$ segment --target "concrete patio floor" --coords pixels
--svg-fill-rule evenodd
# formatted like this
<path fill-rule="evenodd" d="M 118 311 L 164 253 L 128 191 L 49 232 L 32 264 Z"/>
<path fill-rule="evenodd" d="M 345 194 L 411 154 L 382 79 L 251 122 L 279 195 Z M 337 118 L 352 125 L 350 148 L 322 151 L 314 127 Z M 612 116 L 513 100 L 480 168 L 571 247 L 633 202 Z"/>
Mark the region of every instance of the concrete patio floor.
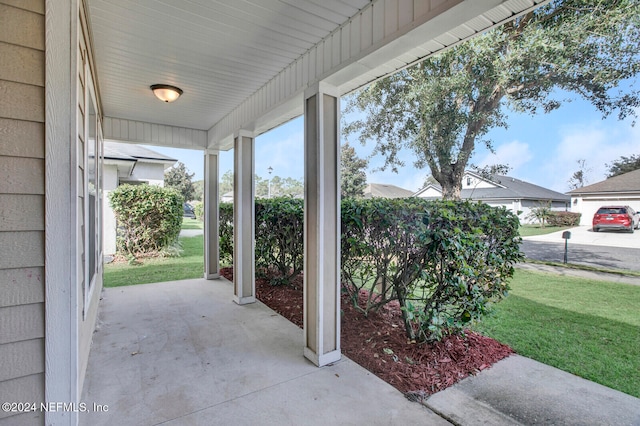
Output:
<path fill-rule="evenodd" d="M 398 391 L 347 358 L 327 367 L 317 368 L 302 356 L 303 337 L 300 329 L 259 302 L 240 307 L 232 302 L 232 285 L 224 279 L 209 281 L 197 279 L 105 289 L 100 310 L 98 328 L 94 335 L 82 399 L 90 411 L 81 414 L 80 421 L 82 425 L 217 425 L 314 425 L 339 424 L 343 425 L 450 424 L 424 406 L 409 401 Z M 93 403 L 108 407 L 107 412 L 93 412 Z"/>

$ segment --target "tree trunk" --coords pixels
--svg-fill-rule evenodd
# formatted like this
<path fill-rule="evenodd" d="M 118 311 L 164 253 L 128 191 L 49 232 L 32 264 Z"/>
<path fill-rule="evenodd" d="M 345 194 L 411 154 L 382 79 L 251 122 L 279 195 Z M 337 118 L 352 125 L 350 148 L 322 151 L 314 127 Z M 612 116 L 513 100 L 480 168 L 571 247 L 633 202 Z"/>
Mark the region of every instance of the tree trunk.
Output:
<path fill-rule="evenodd" d="M 453 170 L 443 170 L 440 174 L 440 178 L 441 178 L 439 182 L 442 188 L 442 195 L 444 200 L 461 200 L 461 194 L 462 176 L 456 176 L 460 174 Z"/>

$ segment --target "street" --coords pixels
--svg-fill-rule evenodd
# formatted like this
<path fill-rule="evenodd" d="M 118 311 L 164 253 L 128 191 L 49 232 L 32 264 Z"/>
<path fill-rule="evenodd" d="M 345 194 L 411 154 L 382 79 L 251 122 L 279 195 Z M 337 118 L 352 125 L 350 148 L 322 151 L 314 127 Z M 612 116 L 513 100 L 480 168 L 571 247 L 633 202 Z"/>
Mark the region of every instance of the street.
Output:
<path fill-rule="evenodd" d="M 635 248 L 615 247 L 591 245 L 579 244 L 572 244 L 569 239 L 568 250 L 568 262 L 570 263 L 601 267 L 613 269 L 619 269 L 635 271 L 640 271 L 640 249 Z M 563 262 L 564 256 L 564 242 L 553 242 L 535 241 L 528 239 L 522 241 L 521 249 L 527 258 L 544 261 Z"/>

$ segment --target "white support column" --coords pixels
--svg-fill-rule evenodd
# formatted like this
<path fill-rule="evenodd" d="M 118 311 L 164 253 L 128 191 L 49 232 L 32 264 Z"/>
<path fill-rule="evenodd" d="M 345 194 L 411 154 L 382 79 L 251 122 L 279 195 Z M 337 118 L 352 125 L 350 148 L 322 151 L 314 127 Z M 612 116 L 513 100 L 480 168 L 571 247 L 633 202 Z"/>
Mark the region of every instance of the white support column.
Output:
<path fill-rule="evenodd" d="M 340 161 L 339 130 L 339 94 L 336 88 L 319 82 L 305 91 L 305 185 L 304 234 L 304 337 L 305 343 L 304 356 L 320 367 L 336 361 L 341 358 L 340 343 L 340 301 L 339 297 L 340 257 L 340 188 L 339 165 Z"/>
<path fill-rule="evenodd" d="M 246 304 L 255 302 L 255 250 L 254 246 L 255 230 L 254 183 L 254 138 L 252 133 L 242 130 L 234 135 L 234 255 L 233 259 L 234 271 L 234 301 L 239 304 Z"/>
<path fill-rule="evenodd" d="M 218 181 L 219 169 L 219 155 L 218 151 L 212 150 L 206 150 L 204 154 L 204 171 L 205 175 L 204 182 L 204 222 L 205 266 L 204 279 L 216 279 L 220 277 L 219 271 L 220 267 L 219 258 L 219 185 Z"/>

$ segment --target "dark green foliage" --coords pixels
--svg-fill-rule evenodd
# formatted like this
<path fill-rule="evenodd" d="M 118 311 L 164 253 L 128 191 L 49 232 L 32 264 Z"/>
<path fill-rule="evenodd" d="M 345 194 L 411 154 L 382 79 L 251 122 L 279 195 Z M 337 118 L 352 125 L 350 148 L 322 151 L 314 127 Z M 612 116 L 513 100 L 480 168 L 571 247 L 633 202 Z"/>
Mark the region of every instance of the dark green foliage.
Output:
<path fill-rule="evenodd" d="M 220 261 L 225 264 L 232 265 L 233 263 L 233 246 L 234 242 L 233 227 L 233 203 L 220 203 L 219 208 L 219 245 Z"/>
<path fill-rule="evenodd" d="M 197 220 L 204 221 L 204 202 L 198 201 L 194 203 L 193 202 L 194 212 Z"/>
<path fill-rule="evenodd" d="M 190 201 L 195 199 L 196 191 L 195 187 L 192 181 L 192 179 L 195 173 L 188 173 L 188 170 L 182 162 L 179 162 L 166 171 L 164 175 L 164 182 L 166 187 L 174 188 L 182 195 L 185 202 Z"/>
<path fill-rule="evenodd" d="M 569 226 L 579 226 L 581 215 L 580 213 L 570 212 L 565 212 L 563 211 L 559 212 L 555 211 L 551 211 L 547 219 L 547 224 L 550 226 L 564 227 Z"/>
<path fill-rule="evenodd" d="M 142 185 L 121 185 L 109 194 L 109 200 L 114 212 L 118 224 L 117 237 L 117 248 L 119 253 L 129 256 L 137 257 L 156 254 L 166 249 L 177 240 L 182 225 L 183 207 L 183 197 L 174 189 L 144 184 Z"/>
<path fill-rule="evenodd" d="M 620 175 L 635 170 L 640 169 L 640 155 L 633 155 L 633 154 L 628 157 L 622 156 L 618 159 L 614 161 L 610 164 L 605 164 L 608 168 L 608 178 Z"/>
<path fill-rule="evenodd" d="M 341 165 L 341 198 L 353 197 L 358 198 L 364 196 L 364 191 L 366 187 L 366 172 L 368 165 L 368 160 L 359 158 L 356 153 L 354 148 L 350 146 L 348 142 L 341 146 L 341 155 L 340 159 Z"/>
<path fill-rule="evenodd" d="M 414 152 L 416 168 L 429 167 L 432 175 L 441 185 L 444 198 L 460 199 L 462 177 L 477 143 L 492 149 L 492 142 L 485 137 L 492 128 L 507 126 L 509 110 L 533 114 L 553 111 L 569 100 L 567 93 L 587 100 L 605 117 L 615 112 L 621 120 L 627 116 L 636 117 L 640 99 L 639 86 L 621 84 L 634 78 L 640 70 L 640 2 L 636 0 L 554 0 L 482 35 L 460 43 L 406 69 L 373 83 L 349 96 L 346 111 L 362 111 L 361 118 L 345 126 L 345 133 L 357 135 L 362 143 L 376 143 L 373 154 L 381 154 L 385 159 L 385 165 L 395 170 L 403 164 L 401 150 L 407 148 Z"/>
<path fill-rule="evenodd" d="M 504 209 L 466 202 L 430 202 L 418 198 L 396 199 L 349 199 L 342 201 L 341 270 L 343 290 L 365 315 L 392 301 L 398 300 L 402 309 L 406 333 L 409 338 L 422 341 L 439 339 L 445 334 L 458 332 L 466 325 L 486 312 L 489 303 L 505 295 L 508 287 L 507 281 L 513 274 L 513 265 L 522 258 L 519 248 L 518 221 L 516 216 Z M 303 200 L 288 198 L 256 200 L 256 265 L 259 271 L 270 271 L 274 284 L 284 284 L 301 272 L 303 267 Z M 223 259 L 232 257 L 233 229 L 232 205 L 220 204 L 220 252 Z"/>
<path fill-rule="evenodd" d="M 288 197 L 256 200 L 255 207 L 255 251 L 257 272 L 275 272 L 272 284 L 287 284 L 303 270 L 303 257 L 304 253 L 303 238 L 303 213 L 304 203 L 302 199 L 296 199 Z"/>
<path fill-rule="evenodd" d="M 432 202 L 412 198 L 398 199 L 345 200 L 342 205 L 342 271 L 343 289 L 351 296 L 352 300 L 365 314 L 392 300 L 399 300 L 408 338 L 423 341 L 438 340 L 445 334 L 460 331 L 468 323 L 485 313 L 490 302 L 505 295 L 508 288 L 507 281 L 513 274 L 513 264 L 520 260 L 518 225 L 517 217 L 504 209 L 465 202 Z M 358 295 L 366 295 L 365 302 L 359 301 Z"/>

